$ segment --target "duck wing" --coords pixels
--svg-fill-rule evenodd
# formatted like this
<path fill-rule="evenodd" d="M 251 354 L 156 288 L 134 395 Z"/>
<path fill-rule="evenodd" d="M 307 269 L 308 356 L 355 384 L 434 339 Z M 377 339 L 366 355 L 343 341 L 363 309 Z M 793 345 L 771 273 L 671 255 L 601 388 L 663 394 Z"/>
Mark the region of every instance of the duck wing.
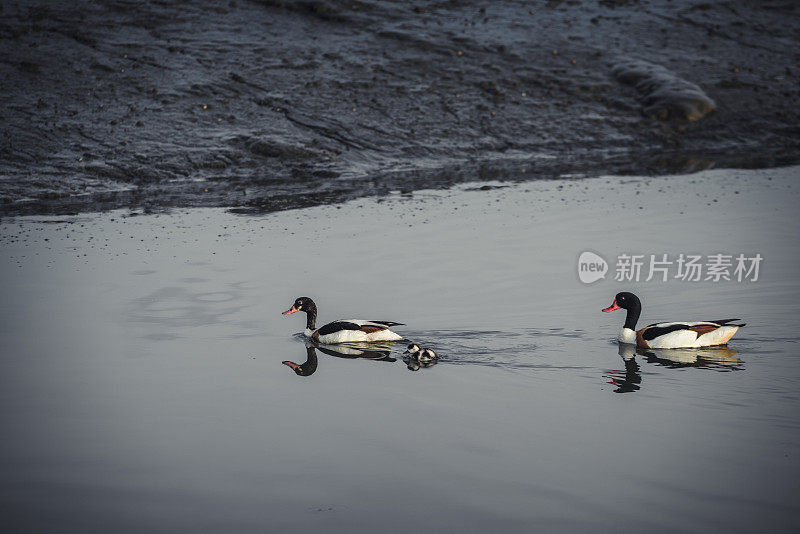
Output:
<path fill-rule="evenodd" d="M 709 321 L 709 322 L 717 324 L 721 326 L 728 325 L 733 322 L 736 321 L 741 321 L 741 319 L 735 318 L 731 319 L 729 319 L 719 320 Z M 741 324 L 734 324 L 729 326 L 741 326 L 739 327 L 745 326 L 745 322 Z"/>
<path fill-rule="evenodd" d="M 661 336 L 677 331 L 684 330 L 693 330 L 698 336 L 716 329 L 720 325 L 709 322 L 694 322 L 688 323 L 674 322 L 672 323 L 655 323 L 647 326 L 640 331 L 642 339 L 646 341 L 650 341 Z"/>
<path fill-rule="evenodd" d="M 349 319 L 345 320 L 339 320 L 329 323 L 318 329 L 319 335 L 326 335 L 345 330 L 359 330 L 366 333 L 371 333 L 383 330 L 387 330 L 390 326 L 400 325 L 400 323 L 385 321 L 374 321 L 354 319 Z"/>
<path fill-rule="evenodd" d="M 743 324 L 728 324 L 733 321 L 737 321 L 740 319 L 724 319 L 726 320 L 691 322 L 683 322 L 655 323 L 647 326 L 639 331 L 642 338 L 646 341 L 650 341 L 673 332 L 684 330 L 694 332 L 698 337 L 702 335 L 713 331 L 723 326 L 746 326 Z"/>
<path fill-rule="evenodd" d="M 345 330 L 361 330 L 361 325 L 353 321 L 338 320 L 327 324 L 319 328 L 316 332 L 320 335 L 326 335 L 331 334 Z"/>

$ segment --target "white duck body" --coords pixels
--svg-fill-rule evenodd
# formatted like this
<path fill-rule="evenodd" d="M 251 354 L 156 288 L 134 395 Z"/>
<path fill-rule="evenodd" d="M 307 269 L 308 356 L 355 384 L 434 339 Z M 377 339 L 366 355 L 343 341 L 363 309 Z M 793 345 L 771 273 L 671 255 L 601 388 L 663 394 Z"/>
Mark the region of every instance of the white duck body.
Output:
<path fill-rule="evenodd" d="M 306 328 L 304 332 L 305 336 L 319 343 L 329 344 L 390 341 L 399 341 L 405 339 L 388 328 L 399 323 L 378 322 L 374 321 L 354 319 L 345 319 L 331 322 L 316 330 Z"/>
<path fill-rule="evenodd" d="M 635 343 L 646 348 L 662 349 L 669 348 L 695 348 L 725 345 L 741 326 L 737 325 L 722 325 L 714 322 L 702 321 L 700 322 L 682 322 L 658 323 L 645 327 L 637 332 Z M 666 333 L 648 339 L 647 331 L 653 329 L 664 329 Z"/>

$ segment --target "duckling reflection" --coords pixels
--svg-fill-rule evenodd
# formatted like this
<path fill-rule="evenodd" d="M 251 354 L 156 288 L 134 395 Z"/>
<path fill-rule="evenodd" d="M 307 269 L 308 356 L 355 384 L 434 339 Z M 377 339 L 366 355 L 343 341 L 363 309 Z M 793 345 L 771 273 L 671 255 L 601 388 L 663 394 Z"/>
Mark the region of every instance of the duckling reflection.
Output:
<path fill-rule="evenodd" d="M 305 362 L 301 364 L 289 361 L 283 361 L 282 363 L 290 367 L 299 376 L 310 376 L 317 370 L 318 360 L 315 349 L 313 345 L 307 345 L 306 348 L 307 354 L 307 358 Z"/>
<path fill-rule="evenodd" d="M 735 356 L 739 352 L 726 346 L 719 347 L 696 348 L 678 349 L 637 349 L 638 353 L 646 358 L 647 362 L 671 368 L 680 368 L 691 367 L 709 369 L 714 369 L 720 371 L 743 369 L 743 362 Z"/>
<path fill-rule="evenodd" d="M 619 344 L 618 353 L 623 359 L 625 366 L 625 371 L 609 371 L 604 377 L 609 379 L 609 383 L 618 387 L 613 392 L 621 393 L 634 392 L 639 390 L 642 379 L 639 366 L 635 359 L 636 352 L 634 345 L 626 344 Z"/>
<path fill-rule="evenodd" d="M 403 360 L 407 365 L 408 370 L 413 371 L 417 371 L 421 368 L 428 368 L 433 366 L 437 364 L 437 361 L 435 360 L 423 362 L 413 357 L 409 356 L 404 356 Z"/>

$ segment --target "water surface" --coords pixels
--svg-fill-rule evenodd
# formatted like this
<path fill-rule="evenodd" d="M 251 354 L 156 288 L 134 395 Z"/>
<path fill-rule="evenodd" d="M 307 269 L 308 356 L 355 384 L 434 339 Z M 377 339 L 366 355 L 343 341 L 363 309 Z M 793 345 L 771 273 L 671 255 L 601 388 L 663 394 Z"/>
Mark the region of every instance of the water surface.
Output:
<path fill-rule="evenodd" d="M 687 177 L 551 181 L 504 188 L 431 191 L 255 217 L 205 209 L 146 216 L 120 211 L 76 218 L 33 217 L 3 220 L 0 247 L 0 343 L 2 362 L 0 397 L 0 508 L 14 531 L 148 531 L 325 532 L 410 531 L 592 532 L 624 528 L 652 532 L 718 532 L 795 531 L 798 526 L 799 425 L 798 282 L 797 168 L 762 171 L 713 171 Z M 765 258 L 758 282 L 614 282 L 612 269 L 606 279 L 586 286 L 577 279 L 576 260 L 587 249 L 611 259 L 622 253 L 760 253 Z M 315 349 L 315 371 L 301 377 L 281 362 L 305 363 L 311 354 L 299 336 L 304 318 L 279 314 L 302 294 L 315 298 L 322 321 L 356 316 L 404 322 L 396 331 L 441 353 L 438 364 L 409 371 L 399 343 L 386 354 L 338 355 Z M 613 341 L 624 317 L 600 312 L 622 288 L 636 291 L 644 301 L 642 323 L 738 316 L 748 323 L 727 349 L 636 354 L 620 350 Z"/>

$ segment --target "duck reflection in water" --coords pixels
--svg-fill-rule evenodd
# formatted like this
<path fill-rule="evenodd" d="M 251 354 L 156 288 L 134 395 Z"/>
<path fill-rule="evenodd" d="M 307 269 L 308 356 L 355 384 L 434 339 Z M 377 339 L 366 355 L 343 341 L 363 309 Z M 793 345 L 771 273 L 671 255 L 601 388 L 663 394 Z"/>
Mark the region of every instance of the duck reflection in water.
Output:
<path fill-rule="evenodd" d="M 618 387 L 613 392 L 620 393 L 634 392 L 640 389 L 640 384 L 642 380 L 639 366 L 635 359 L 636 350 L 634 345 L 626 344 L 619 344 L 618 352 L 624 361 L 625 367 L 625 371 L 609 371 L 603 376 L 609 379 L 609 383 Z"/>
<path fill-rule="evenodd" d="M 395 362 L 397 359 L 391 356 L 391 347 L 382 345 L 370 344 L 344 344 L 328 345 L 309 342 L 306 345 L 306 361 L 301 364 L 290 361 L 283 361 L 282 363 L 293 369 L 298 376 L 309 376 L 316 372 L 318 365 L 317 349 L 326 354 L 336 357 L 350 359 L 365 359 L 375 361 Z"/>
<path fill-rule="evenodd" d="M 340 358 L 353 359 L 363 359 L 377 361 L 395 362 L 397 359 L 391 356 L 391 348 L 392 344 L 360 343 L 334 344 L 317 344 L 313 345 L 322 352 L 329 355 Z"/>
<path fill-rule="evenodd" d="M 290 361 L 283 361 L 282 363 L 288 366 L 299 376 L 309 376 L 316 372 L 318 364 L 318 360 L 314 346 L 309 344 L 306 347 L 307 356 L 306 361 L 300 364 Z"/>
<path fill-rule="evenodd" d="M 643 349 L 631 344 L 619 344 L 618 353 L 622 358 L 625 365 L 625 370 L 608 371 L 604 377 L 609 379 L 609 383 L 618 387 L 614 392 L 621 393 L 639 391 L 642 380 L 640 368 L 635 358 L 637 354 L 645 358 L 646 362 L 669 368 L 685 368 L 690 367 L 722 371 L 743 370 L 743 362 L 735 356 L 736 351 L 727 347 L 674 349 Z"/>
<path fill-rule="evenodd" d="M 637 349 L 637 353 L 644 357 L 647 362 L 671 368 L 682 368 L 691 367 L 721 371 L 743 370 L 743 362 L 735 356 L 739 352 L 724 345 L 719 347 L 676 349 Z"/>

